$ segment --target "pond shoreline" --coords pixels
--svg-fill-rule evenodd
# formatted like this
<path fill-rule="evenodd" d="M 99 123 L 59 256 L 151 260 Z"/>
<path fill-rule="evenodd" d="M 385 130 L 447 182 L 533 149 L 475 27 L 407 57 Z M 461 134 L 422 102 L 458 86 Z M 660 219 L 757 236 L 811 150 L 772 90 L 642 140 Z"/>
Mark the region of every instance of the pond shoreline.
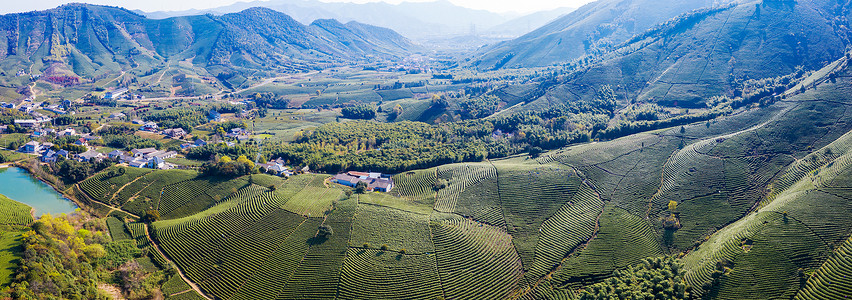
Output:
<path fill-rule="evenodd" d="M 34 172 L 31 171 L 28 167 L 24 165 L 19 162 L 13 163 L 8 163 L 4 165 L 0 165 L 0 169 L 4 169 L 15 168 L 22 170 L 29 176 L 36 179 L 40 182 L 48 186 L 56 193 L 67 201 L 71 202 L 75 207 L 80 209 L 84 209 L 85 207 L 79 200 L 72 196 L 67 194 L 56 186 L 47 180 L 39 176 Z M 31 207 L 31 214 L 34 220 L 38 220 L 38 217 L 36 215 L 36 209 L 33 205 L 25 203 L 19 200 L 13 199 L 14 200 L 25 204 Z"/>

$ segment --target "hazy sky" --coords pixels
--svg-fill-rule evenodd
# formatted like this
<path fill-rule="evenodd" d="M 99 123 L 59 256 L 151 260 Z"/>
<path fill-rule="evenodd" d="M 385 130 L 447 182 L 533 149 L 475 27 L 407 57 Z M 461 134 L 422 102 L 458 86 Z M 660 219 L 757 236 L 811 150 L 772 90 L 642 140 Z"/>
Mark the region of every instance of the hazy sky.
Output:
<path fill-rule="evenodd" d="M 52 8 L 66 3 L 81 2 L 118 6 L 146 11 L 176 11 L 192 9 L 204 9 L 228 5 L 237 2 L 250 2 L 245 0 L 23 0 L 2 0 L 3 4 L 0 7 L 0 13 L 22 12 Z M 451 2 L 461 6 L 478 9 L 484 9 L 496 12 L 516 12 L 525 13 L 562 7 L 578 7 L 593 0 L 459 0 L 448 0 Z M 320 0 L 326 2 L 354 2 L 361 3 L 382 1 L 392 3 L 399 3 L 403 0 Z M 406 0 L 410 2 L 427 2 L 433 0 Z"/>

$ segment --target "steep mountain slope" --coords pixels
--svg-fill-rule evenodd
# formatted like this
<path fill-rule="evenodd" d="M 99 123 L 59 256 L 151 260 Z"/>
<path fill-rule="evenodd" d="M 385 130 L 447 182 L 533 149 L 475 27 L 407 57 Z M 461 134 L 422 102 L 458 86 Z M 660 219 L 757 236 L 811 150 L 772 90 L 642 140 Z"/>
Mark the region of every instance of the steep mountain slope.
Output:
<path fill-rule="evenodd" d="M 168 17 L 198 15 L 209 13 L 220 15 L 229 13 L 238 12 L 251 7 L 264 7 L 276 10 L 290 15 L 300 22 L 307 24 L 319 19 L 334 19 L 344 22 L 355 21 L 393 29 L 407 37 L 417 39 L 440 37 L 449 37 L 469 33 L 472 25 L 481 31 L 510 20 L 510 18 L 489 11 L 471 9 L 455 5 L 448 1 L 412 2 L 405 2 L 397 4 L 390 4 L 382 2 L 355 3 L 343 2 L 326 2 L 311 0 L 274 0 L 272 1 L 258 1 L 241 3 L 205 10 L 198 10 L 171 12 L 160 12 L 142 13 L 153 18 L 164 18 Z"/>
<path fill-rule="evenodd" d="M 796 2 L 757 2 L 699 10 L 679 17 L 655 27 L 633 38 L 618 49 L 600 55 L 588 56 L 568 67 L 567 75 L 542 85 L 543 96 L 533 103 L 532 107 L 572 102 L 593 97 L 597 88 L 605 84 L 613 85 L 625 104 L 653 102 L 663 105 L 696 108 L 706 107 L 711 97 L 723 95 L 733 98 L 743 95 L 743 82 L 786 75 L 797 72 L 797 67 L 807 70 L 817 69 L 841 56 L 850 42 L 850 31 L 846 19 L 849 4 L 840 5 L 826 0 L 804 0 Z"/>
<path fill-rule="evenodd" d="M 576 10 L 516 39 L 485 48 L 476 55 L 475 66 L 481 69 L 509 67 L 521 67 L 544 66 L 556 63 L 563 63 L 590 53 L 594 53 L 623 42 L 632 36 L 640 33 L 657 24 L 688 11 L 712 5 L 720 1 L 711 0 L 681 1 L 624 0 L 600 0 L 583 6 Z"/>
<path fill-rule="evenodd" d="M 388 58 L 403 55 L 417 48 L 406 39 L 391 30 L 355 23 L 337 25 L 338 30 L 330 30 L 321 24 L 303 25 L 285 14 L 265 8 L 254 8 L 221 16 L 194 16 L 152 20 L 120 8 L 78 4 L 69 4 L 52 10 L 0 16 L 1 35 L 0 42 L 0 58 L 6 69 L 29 68 L 31 63 L 35 70 L 60 70 L 71 75 L 90 77 L 131 68 L 141 68 L 166 61 L 190 59 L 196 66 L 207 67 L 215 66 L 257 68 L 300 68 L 305 62 L 359 60 L 368 57 Z"/>

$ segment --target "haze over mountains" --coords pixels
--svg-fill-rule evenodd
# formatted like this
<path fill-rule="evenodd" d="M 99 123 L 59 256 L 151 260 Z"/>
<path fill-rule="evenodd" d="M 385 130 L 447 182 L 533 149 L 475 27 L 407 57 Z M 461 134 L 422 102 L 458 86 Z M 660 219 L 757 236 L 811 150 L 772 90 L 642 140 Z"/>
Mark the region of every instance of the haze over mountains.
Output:
<path fill-rule="evenodd" d="M 242 2 L 227 6 L 212 9 L 168 12 L 139 12 L 151 18 L 164 18 L 178 16 L 196 15 L 209 13 L 217 15 L 236 12 L 252 7 L 265 7 L 285 13 L 302 23 L 309 24 L 318 19 L 335 19 L 341 22 L 353 21 L 390 28 L 407 37 L 418 40 L 433 38 L 442 38 L 474 34 L 509 37 L 519 36 L 543 25 L 557 17 L 573 10 L 572 8 L 562 8 L 539 12 L 520 17 L 461 7 L 444 0 L 429 2 L 403 2 L 399 4 L 390 4 L 383 2 L 356 3 L 340 2 L 323 2 L 316 0 L 273 0 L 267 1 Z"/>

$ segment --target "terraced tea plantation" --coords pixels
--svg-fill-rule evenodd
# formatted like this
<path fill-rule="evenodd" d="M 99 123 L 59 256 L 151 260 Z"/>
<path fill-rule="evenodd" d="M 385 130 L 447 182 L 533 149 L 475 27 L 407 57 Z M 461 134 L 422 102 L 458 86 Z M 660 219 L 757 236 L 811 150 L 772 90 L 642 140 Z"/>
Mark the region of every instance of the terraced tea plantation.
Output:
<path fill-rule="evenodd" d="M 852 109 L 852 99 L 838 98 L 838 90 L 852 95 L 852 81 L 845 77 L 760 108 L 747 108 L 720 119 L 642 133 L 604 142 L 594 142 L 552 151 L 534 158 L 524 155 L 403 172 L 392 176 L 396 186 L 389 192 L 352 193 L 352 189 L 329 181 L 329 174 L 300 174 L 287 179 L 259 174 L 224 180 L 184 170 L 156 171 L 110 168 L 80 183 L 77 188 L 93 200 L 111 208 L 106 223 L 114 240 L 135 240 L 157 266 L 175 265 L 188 281 L 172 275 L 161 288 L 169 299 L 488 299 L 577 299 L 587 287 L 611 284 L 649 257 L 673 256 L 679 260 L 675 269 L 693 298 L 726 299 L 843 299 L 852 294 L 852 239 Z M 1 221 L 12 225 L 32 222 L 19 204 L 0 201 L 10 212 Z M 146 225 L 137 220 L 151 210 L 159 211 L 161 219 Z"/>

